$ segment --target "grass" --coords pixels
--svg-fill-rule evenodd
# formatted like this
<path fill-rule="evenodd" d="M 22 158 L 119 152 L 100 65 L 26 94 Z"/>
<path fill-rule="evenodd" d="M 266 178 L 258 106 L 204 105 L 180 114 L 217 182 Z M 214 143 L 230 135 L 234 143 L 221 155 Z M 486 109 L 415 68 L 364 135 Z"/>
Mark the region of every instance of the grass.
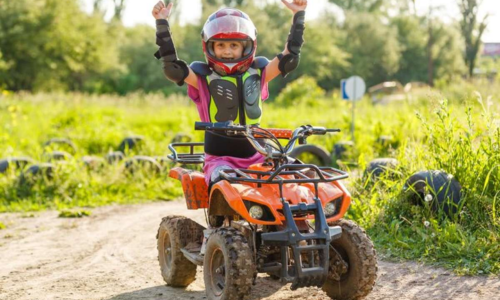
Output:
<path fill-rule="evenodd" d="M 374 106 L 366 99 L 356 105 L 355 145 L 347 154 L 343 166 L 350 166 L 352 177 L 349 183 L 354 202 L 347 216 L 366 228 L 380 253 L 386 258 L 418 260 L 451 268 L 460 274 L 500 274 L 500 202 L 498 194 L 500 187 L 500 127 L 498 104 L 498 91 L 490 85 L 477 85 L 482 94 L 475 94 L 475 86 L 463 83 L 449 87 L 441 92 L 423 91 L 408 101 L 396 103 L 386 106 Z M 0 98 L 0 117 L 2 129 L 0 133 L 0 157 L 27 156 L 42 162 L 49 151 L 62 150 L 59 145 L 52 145 L 50 149 L 42 146 L 48 139 L 58 137 L 70 138 L 77 150 L 67 162 L 55 162 L 51 175 L 34 176 L 22 181 L 20 170 L 14 169 L 0 176 L 0 212 L 57 209 L 63 211 L 78 207 L 85 209 L 111 203 L 130 203 L 171 199 L 182 195 L 182 190 L 177 181 L 168 178 L 169 164 L 164 165 L 161 173 L 152 173 L 145 170 L 129 173 L 124 170 L 124 162 L 89 170 L 80 162 L 84 155 L 103 157 L 110 151 L 115 150 L 125 136 L 140 135 L 145 137 L 145 145 L 139 150 L 126 153 L 127 157 L 137 154 L 166 157 L 170 140 L 179 132 L 192 135 L 195 141 L 202 140 L 202 133 L 193 131 L 193 124 L 197 119 L 196 108 L 184 96 L 173 96 L 167 99 L 160 96 L 139 94 L 123 97 L 74 94 L 6 94 Z M 342 133 L 310 138 L 308 142 L 332 150 L 335 143 L 350 140 L 351 112 L 349 103 L 341 100 L 334 94 L 320 99 L 305 99 L 290 107 L 275 106 L 271 101 L 264 105 L 264 127 L 293 128 L 305 124 L 341 129 Z M 454 176 L 463 187 L 463 209 L 449 218 L 432 211 L 429 206 L 412 204 L 403 188 L 406 179 L 417 171 L 434 169 L 446 171 Z M 399 165 L 392 176 L 383 176 L 377 181 L 367 180 L 360 174 L 371 160 L 379 157 L 392 157 L 398 159 Z M 389 141 L 381 142 L 383 136 L 391 136 Z"/>
<path fill-rule="evenodd" d="M 80 210 L 74 211 L 68 210 L 64 210 L 60 212 L 58 217 L 63 218 L 80 218 L 84 217 L 89 216 L 91 215 L 91 211 L 85 210 Z"/>

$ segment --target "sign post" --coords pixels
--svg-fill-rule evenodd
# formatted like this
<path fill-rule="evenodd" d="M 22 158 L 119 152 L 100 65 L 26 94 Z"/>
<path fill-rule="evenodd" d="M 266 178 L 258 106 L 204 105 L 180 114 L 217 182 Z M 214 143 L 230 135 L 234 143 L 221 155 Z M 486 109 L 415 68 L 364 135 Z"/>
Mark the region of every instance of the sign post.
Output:
<path fill-rule="evenodd" d="M 342 99 L 352 102 L 352 116 L 351 129 L 352 141 L 355 142 L 354 132 L 355 120 L 355 102 L 363 97 L 365 93 L 366 89 L 366 85 L 364 81 L 361 77 L 357 76 L 352 76 L 347 79 L 341 79 L 341 91 Z"/>

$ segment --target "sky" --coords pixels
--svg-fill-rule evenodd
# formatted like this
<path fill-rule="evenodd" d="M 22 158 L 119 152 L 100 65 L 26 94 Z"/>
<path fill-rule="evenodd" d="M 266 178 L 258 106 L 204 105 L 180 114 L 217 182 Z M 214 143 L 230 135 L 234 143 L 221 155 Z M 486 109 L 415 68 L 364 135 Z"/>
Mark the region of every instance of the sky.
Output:
<path fill-rule="evenodd" d="M 158 0 L 127 0 L 123 19 L 125 26 L 131 26 L 143 23 L 154 26 L 154 19 L 151 14 L 151 10 Z M 488 13 L 490 13 L 487 31 L 483 34 L 483 42 L 496 42 L 500 43 L 500 0 L 483 0 L 480 12 L 481 17 Z M 457 0 L 416 0 L 417 13 L 421 15 L 428 13 L 430 4 L 439 8 L 434 10 L 435 14 L 447 21 L 457 19 L 460 15 L 457 5 Z M 200 18 L 201 14 L 201 0 L 174 0 L 174 9 L 179 9 L 181 22 L 193 22 Z M 307 10 L 306 19 L 310 20 L 318 16 L 322 11 L 326 9 L 339 12 L 339 8 L 325 0 L 309 0 Z M 82 0 L 84 7 L 87 11 L 91 11 L 93 0 Z M 113 0 L 107 0 L 109 5 L 108 13 L 112 14 Z"/>

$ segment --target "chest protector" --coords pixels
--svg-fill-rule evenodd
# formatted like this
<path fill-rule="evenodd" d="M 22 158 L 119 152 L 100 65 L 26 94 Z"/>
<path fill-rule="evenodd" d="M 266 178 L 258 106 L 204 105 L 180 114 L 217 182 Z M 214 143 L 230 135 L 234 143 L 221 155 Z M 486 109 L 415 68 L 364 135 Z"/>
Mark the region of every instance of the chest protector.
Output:
<path fill-rule="evenodd" d="M 260 123 L 262 115 L 261 86 L 261 69 L 249 68 L 245 73 L 237 76 L 222 76 L 214 72 L 206 77 L 210 94 L 209 114 L 210 122 L 218 122 L 233 121 L 238 124 L 245 125 L 251 125 Z"/>

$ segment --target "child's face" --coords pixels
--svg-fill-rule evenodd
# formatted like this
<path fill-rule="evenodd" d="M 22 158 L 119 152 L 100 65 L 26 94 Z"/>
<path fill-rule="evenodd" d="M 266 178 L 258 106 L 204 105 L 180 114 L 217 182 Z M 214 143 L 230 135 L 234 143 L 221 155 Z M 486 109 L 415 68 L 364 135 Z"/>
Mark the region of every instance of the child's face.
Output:
<path fill-rule="evenodd" d="M 240 41 L 232 40 L 234 41 L 215 41 L 214 44 L 214 53 L 216 58 L 220 59 L 235 60 L 241 58 L 243 54 L 243 43 Z"/>

